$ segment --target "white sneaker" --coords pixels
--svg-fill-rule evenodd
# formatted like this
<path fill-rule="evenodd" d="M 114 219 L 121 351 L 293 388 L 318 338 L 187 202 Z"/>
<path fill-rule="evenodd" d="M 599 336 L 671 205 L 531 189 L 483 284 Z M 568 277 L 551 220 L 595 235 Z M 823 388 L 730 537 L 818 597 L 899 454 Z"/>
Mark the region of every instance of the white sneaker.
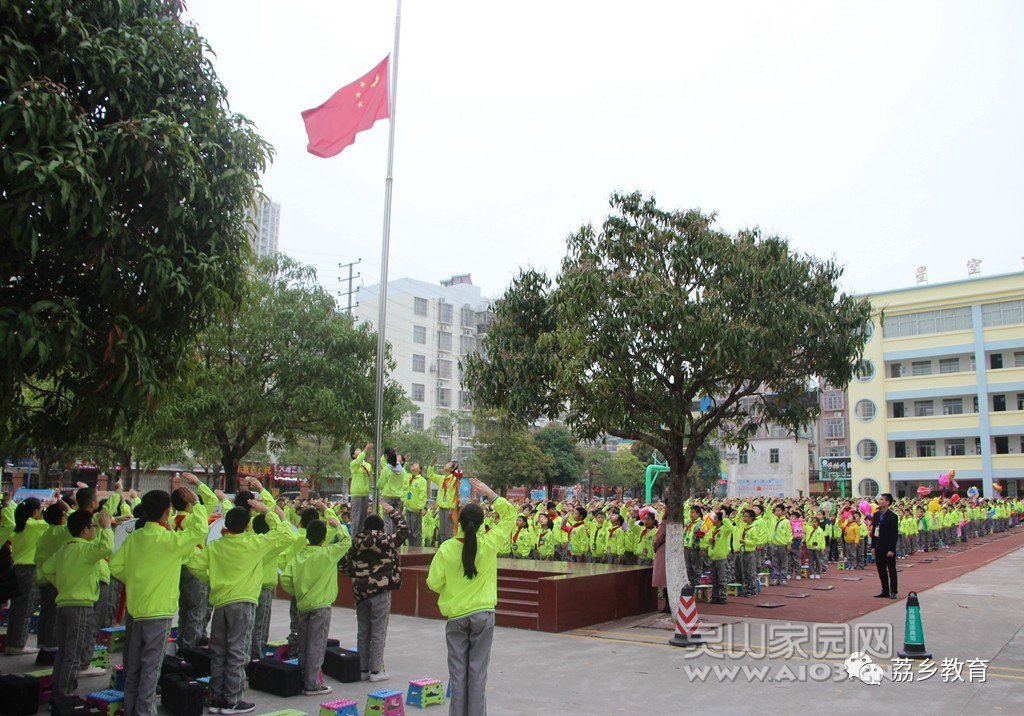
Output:
<path fill-rule="evenodd" d="M 382 669 L 378 672 L 371 672 L 369 675 L 369 682 L 376 682 L 385 681 L 391 679 L 388 673 Z"/>
<path fill-rule="evenodd" d="M 103 676 L 107 675 L 107 670 L 103 668 L 89 665 L 78 672 L 78 677 L 84 677 Z"/>
<path fill-rule="evenodd" d="M 360 675 L 360 680 L 363 681 L 369 681 L 370 677 L 370 672 L 366 671 L 362 671 Z"/>
<path fill-rule="evenodd" d="M 12 656 L 32 654 L 36 653 L 40 650 L 34 647 L 24 646 L 19 648 L 15 647 L 8 647 L 4 653 L 8 656 Z"/>
<path fill-rule="evenodd" d="M 303 693 L 308 696 L 312 696 L 325 695 L 333 692 L 333 690 L 331 686 L 321 684 L 318 688 L 314 689 L 304 689 Z"/>

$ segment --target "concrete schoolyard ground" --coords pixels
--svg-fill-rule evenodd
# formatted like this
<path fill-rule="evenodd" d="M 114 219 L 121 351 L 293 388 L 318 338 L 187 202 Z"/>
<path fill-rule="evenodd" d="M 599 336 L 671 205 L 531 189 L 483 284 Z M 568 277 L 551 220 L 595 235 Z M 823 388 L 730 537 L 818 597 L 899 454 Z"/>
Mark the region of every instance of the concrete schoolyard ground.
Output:
<path fill-rule="evenodd" d="M 926 678 L 919 665 L 900 669 L 902 682 L 891 680 L 891 651 L 902 647 L 905 601 L 889 603 L 844 625 L 732 617 L 709 617 L 708 646 L 695 650 L 667 646 L 668 631 L 643 625 L 651 619 L 634 619 L 557 635 L 503 628 L 496 629 L 487 689 L 489 714 L 679 714 L 695 709 L 714 714 L 790 713 L 796 710 L 884 709 L 886 713 L 971 714 L 1024 714 L 1024 549 L 1019 549 L 959 577 L 920 592 L 926 645 L 933 655 L 934 671 Z M 328 680 L 335 690 L 328 698 L 304 697 L 281 699 L 249 689 L 246 698 L 257 703 L 256 714 L 291 708 L 316 716 L 320 700 L 352 697 L 363 708 L 367 692 L 386 687 L 405 692 L 410 679 L 431 677 L 447 680 L 443 622 L 395 615 L 391 618 L 385 661 L 392 680 L 376 684 L 341 684 Z M 878 686 L 849 678 L 844 662 L 857 644 L 864 644 L 885 677 Z M 345 646 L 355 645 L 356 625 L 353 610 L 334 608 L 331 634 Z M 283 638 L 287 631 L 287 602 L 276 601 L 270 638 Z M 32 671 L 31 657 L 0 658 L 3 673 Z M 82 680 L 80 693 L 106 688 L 103 678 Z M 446 709 L 434 706 L 425 713 L 444 713 Z M 969 662 L 975 661 L 972 683 Z"/>

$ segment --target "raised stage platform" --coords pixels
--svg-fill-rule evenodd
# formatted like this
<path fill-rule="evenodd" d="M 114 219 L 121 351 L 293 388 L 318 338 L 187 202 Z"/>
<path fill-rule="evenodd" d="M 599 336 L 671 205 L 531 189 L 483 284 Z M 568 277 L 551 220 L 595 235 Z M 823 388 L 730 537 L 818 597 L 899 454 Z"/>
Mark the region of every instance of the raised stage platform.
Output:
<path fill-rule="evenodd" d="M 550 632 L 561 632 L 655 611 L 658 607 L 656 592 L 651 586 L 652 568 L 648 566 L 626 566 L 510 559 L 499 559 L 497 625 Z M 403 586 L 392 594 L 392 613 L 429 618 L 442 619 L 437 607 L 437 595 L 425 586 L 430 563 L 436 550 L 432 548 L 402 548 Z M 334 605 L 355 608 L 351 584 L 347 576 L 339 573 L 339 596 Z"/>

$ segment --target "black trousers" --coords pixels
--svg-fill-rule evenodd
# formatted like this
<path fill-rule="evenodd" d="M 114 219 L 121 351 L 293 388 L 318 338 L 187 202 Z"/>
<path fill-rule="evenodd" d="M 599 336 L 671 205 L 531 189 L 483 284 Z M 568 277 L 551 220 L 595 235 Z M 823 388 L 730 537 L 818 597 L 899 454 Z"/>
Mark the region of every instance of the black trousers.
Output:
<path fill-rule="evenodd" d="M 875 552 L 875 562 L 881 584 L 881 591 L 885 593 L 890 594 L 898 592 L 896 564 L 895 556 L 889 557 L 886 552 Z"/>

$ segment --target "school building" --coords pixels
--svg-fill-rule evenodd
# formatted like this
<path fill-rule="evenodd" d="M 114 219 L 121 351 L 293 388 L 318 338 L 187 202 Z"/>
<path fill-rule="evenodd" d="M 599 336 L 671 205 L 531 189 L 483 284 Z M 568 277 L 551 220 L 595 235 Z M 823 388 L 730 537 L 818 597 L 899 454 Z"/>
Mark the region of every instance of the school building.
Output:
<path fill-rule="evenodd" d="M 856 495 L 888 491 L 898 496 L 916 493 L 919 486 L 928 485 L 938 490 L 938 476 L 954 468 L 961 491 L 976 485 L 985 497 L 997 495 L 992 484 L 1002 485 L 1002 496 L 1024 495 L 1024 273 L 1019 272 L 868 294 L 874 312 L 864 353 L 865 363 L 849 385 L 852 484 Z"/>

